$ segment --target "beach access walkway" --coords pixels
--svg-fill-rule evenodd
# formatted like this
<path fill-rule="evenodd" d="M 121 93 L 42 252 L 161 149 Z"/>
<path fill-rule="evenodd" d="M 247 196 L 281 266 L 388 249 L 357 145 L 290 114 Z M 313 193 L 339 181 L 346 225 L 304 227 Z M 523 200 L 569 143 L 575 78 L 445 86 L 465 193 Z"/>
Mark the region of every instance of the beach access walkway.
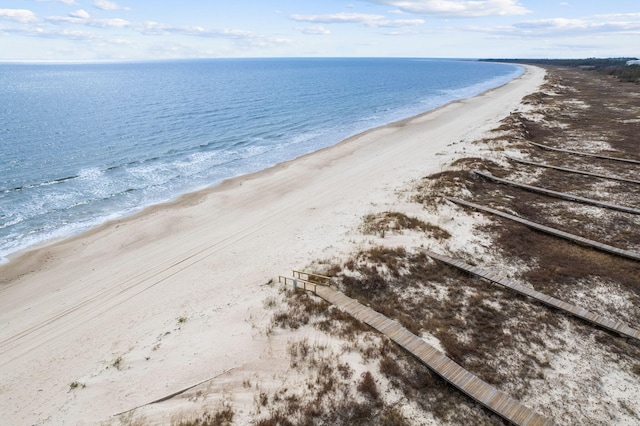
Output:
<path fill-rule="evenodd" d="M 581 156 L 609 160 L 623 162 L 634 164 L 640 164 L 640 160 L 631 159 L 618 157 L 613 157 L 599 154 L 595 154 L 577 151 L 555 148 L 550 146 L 528 141 L 532 145 L 536 146 L 543 149 L 553 151 L 565 153 Z"/>
<path fill-rule="evenodd" d="M 563 231 L 540 224 L 494 209 L 452 197 L 445 197 L 445 199 L 453 203 L 483 212 L 488 213 L 508 219 L 522 224 L 538 231 L 568 240 L 581 245 L 597 249 L 604 252 L 640 262 L 640 253 L 635 252 L 619 248 L 582 237 Z"/>
<path fill-rule="evenodd" d="M 619 205 L 603 201 L 596 200 L 553 190 L 521 183 L 497 177 L 490 173 L 477 170 L 473 170 L 474 174 L 495 182 L 526 190 L 532 192 L 540 193 L 548 196 L 595 206 L 632 214 L 640 215 L 640 209 Z"/>
<path fill-rule="evenodd" d="M 552 165 L 543 163 L 533 162 L 515 158 L 509 157 L 509 159 L 515 162 L 526 165 L 550 169 L 564 172 L 589 176 L 599 178 L 616 181 L 635 184 L 640 184 L 640 180 L 635 180 L 614 176 L 607 175 L 603 174 L 584 171 L 580 170 L 557 166 Z"/>
<path fill-rule="evenodd" d="M 446 381 L 476 401 L 505 419 L 514 424 L 524 426 L 539 426 L 554 425 L 553 421 L 538 413 L 491 385 L 482 380 L 450 359 L 443 353 L 427 343 L 394 320 L 390 319 L 327 285 L 330 281 L 329 277 L 319 276 L 298 271 L 294 271 L 293 278 L 280 276 L 280 281 L 286 283 L 293 283 L 295 287 L 311 291 L 323 299 L 348 313 L 355 318 L 367 324 L 388 337 L 410 353 Z"/>
<path fill-rule="evenodd" d="M 460 260 L 457 260 L 431 251 L 426 249 L 421 249 L 426 255 L 434 259 L 447 264 L 453 266 L 466 272 L 507 288 L 520 294 L 534 299 L 544 304 L 568 313 L 576 317 L 619 334 L 624 337 L 629 337 L 640 341 L 640 330 L 632 328 L 621 322 L 612 320 L 556 298 L 529 288 L 506 279 L 497 274 L 478 267 L 472 266 Z"/>

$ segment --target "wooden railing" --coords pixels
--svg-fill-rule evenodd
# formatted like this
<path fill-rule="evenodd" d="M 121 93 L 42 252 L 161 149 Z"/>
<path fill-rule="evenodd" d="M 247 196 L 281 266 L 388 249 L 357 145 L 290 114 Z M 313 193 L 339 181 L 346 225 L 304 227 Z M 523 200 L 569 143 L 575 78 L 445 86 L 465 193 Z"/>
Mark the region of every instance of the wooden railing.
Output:
<path fill-rule="evenodd" d="M 301 271 L 293 270 L 292 272 L 294 277 L 323 285 L 328 285 L 331 281 L 331 277 L 310 273 L 305 272 Z"/>
<path fill-rule="evenodd" d="M 293 286 L 294 290 L 300 288 L 306 291 L 311 291 L 317 293 L 317 286 L 327 286 L 331 283 L 331 278 L 326 276 L 294 270 L 292 273 L 293 277 L 279 276 L 279 282 L 286 285 L 288 284 Z"/>

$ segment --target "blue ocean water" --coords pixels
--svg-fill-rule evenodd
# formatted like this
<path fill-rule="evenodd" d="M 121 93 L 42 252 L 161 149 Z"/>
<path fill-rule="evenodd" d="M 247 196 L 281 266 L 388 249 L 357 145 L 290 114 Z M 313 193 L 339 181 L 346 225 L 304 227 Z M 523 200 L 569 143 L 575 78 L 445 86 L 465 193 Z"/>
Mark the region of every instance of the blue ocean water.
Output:
<path fill-rule="evenodd" d="M 398 59 L 232 59 L 133 63 L 85 64 L 0 64 L 0 260 L 9 254 L 49 240 L 72 235 L 109 220 L 131 214 L 147 206 L 172 199 L 189 192 L 220 183 L 223 179 L 253 172 L 336 143 L 359 132 L 435 108 L 456 99 L 469 97 L 518 77 L 524 70 L 514 65 L 465 61 Z"/>

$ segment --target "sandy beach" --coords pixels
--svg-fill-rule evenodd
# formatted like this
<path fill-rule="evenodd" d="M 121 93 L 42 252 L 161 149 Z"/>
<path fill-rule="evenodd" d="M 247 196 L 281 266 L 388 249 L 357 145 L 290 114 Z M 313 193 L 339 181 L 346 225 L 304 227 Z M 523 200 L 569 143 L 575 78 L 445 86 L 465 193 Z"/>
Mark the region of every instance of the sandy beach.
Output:
<path fill-rule="evenodd" d="M 422 176 L 439 171 L 473 149 L 469 144 L 499 124 L 500 120 L 519 108 L 522 98 L 535 91 L 544 82 L 545 70 L 529 66 L 523 76 L 503 86 L 470 99 L 454 102 L 434 111 L 357 135 L 340 144 L 257 173 L 229 180 L 216 187 L 185 196 L 173 202 L 153 207 L 131 217 L 110 223 L 76 237 L 21 254 L 0 267 L 0 410 L 3 424 L 94 424 L 218 375 L 240 408 L 252 405 L 254 395 L 241 384 L 257 374 L 286 372 L 289 364 L 283 355 L 289 335 L 266 336 L 260 329 L 269 316 L 263 302 L 277 292 L 277 287 L 266 284 L 293 269 L 303 269 L 315 260 L 337 258 L 350 252 L 362 241 L 353 235 L 364 215 L 384 210 L 397 201 L 397 193 Z M 172 402 L 157 404 L 159 413 L 172 412 Z"/>

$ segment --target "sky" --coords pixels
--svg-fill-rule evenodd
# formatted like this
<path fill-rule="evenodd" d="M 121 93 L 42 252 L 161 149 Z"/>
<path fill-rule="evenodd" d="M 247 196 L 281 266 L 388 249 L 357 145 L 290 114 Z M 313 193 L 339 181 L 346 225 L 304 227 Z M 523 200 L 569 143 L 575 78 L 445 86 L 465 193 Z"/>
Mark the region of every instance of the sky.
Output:
<path fill-rule="evenodd" d="M 632 0 L 333 0 L 0 0 L 0 61 L 67 61 L 140 60 L 182 58 L 284 57 L 410 57 L 433 58 L 551 58 L 640 57 L 640 1 Z"/>

